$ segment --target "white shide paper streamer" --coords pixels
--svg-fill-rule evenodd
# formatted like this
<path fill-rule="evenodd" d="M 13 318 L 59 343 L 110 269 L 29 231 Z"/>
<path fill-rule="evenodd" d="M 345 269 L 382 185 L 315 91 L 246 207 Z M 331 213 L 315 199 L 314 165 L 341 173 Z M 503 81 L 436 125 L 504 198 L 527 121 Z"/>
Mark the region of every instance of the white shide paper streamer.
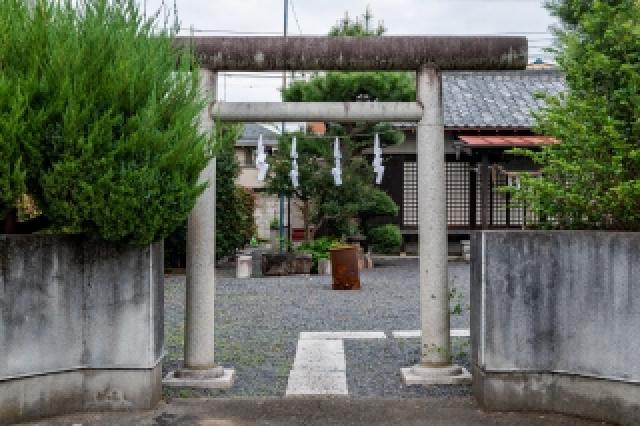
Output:
<path fill-rule="evenodd" d="M 374 157 L 372 165 L 373 165 L 374 172 L 376 176 L 376 184 L 380 186 L 384 172 L 384 166 L 382 166 L 382 150 L 380 144 L 379 134 L 376 132 L 374 139 Z"/>
<path fill-rule="evenodd" d="M 292 186 L 297 189 L 299 185 L 299 174 L 297 160 L 298 156 L 296 146 L 297 141 L 295 136 L 293 136 L 292 141 L 290 157 L 291 157 L 291 168 L 290 175 Z"/>
<path fill-rule="evenodd" d="M 335 163 L 334 168 L 331 169 L 331 174 L 333 175 L 335 186 L 342 186 L 341 167 L 340 161 L 341 157 L 340 146 L 340 142 L 337 136 L 334 141 L 334 159 Z"/>
<path fill-rule="evenodd" d="M 258 181 L 264 181 L 270 165 L 266 161 L 266 154 L 264 149 L 263 140 L 262 134 L 260 134 L 258 140 L 256 160 L 256 167 L 258 171 L 258 175 L 257 177 Z"/>

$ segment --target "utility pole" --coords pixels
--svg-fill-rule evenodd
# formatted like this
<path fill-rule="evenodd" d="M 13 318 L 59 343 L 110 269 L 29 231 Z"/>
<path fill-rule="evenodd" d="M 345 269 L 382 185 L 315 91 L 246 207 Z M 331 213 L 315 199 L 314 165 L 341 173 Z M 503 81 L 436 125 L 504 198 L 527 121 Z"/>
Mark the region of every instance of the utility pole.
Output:
<path fill-rule="evenodd" d="M 280 223 L 279 230 L 279 235 L 280 245 L 279 250 L 281 254 L 284 252 L 285 243 L 284 222 L 284 209 L 285 205 L 284 194 L 281 193 L 279 196 Z M 283 33 L 285 38 L 287 37 L 288 23 L 288 0 L 284 0 L 284 23 Z M 282 90 L 286 89 L 286 70 L 283 70 L 282 83 Z M 285 122 L 281 122 L 281 135 L 284 136 L 285 134 Z M 290 223 L 288 225 L 290 228 Z"/>

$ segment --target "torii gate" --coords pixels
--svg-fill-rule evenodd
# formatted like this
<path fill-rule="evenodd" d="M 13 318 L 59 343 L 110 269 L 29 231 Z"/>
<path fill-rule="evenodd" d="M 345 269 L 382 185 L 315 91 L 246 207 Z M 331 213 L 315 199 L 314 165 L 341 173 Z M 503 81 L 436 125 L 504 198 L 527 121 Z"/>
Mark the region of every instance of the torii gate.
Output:
<path fill-rule="evenodd" d="M 202 91 L 211 102 L 201 117 L 201 129 L 206 132 L 212 131 L 214 117 L 222 121 L 293 122 L 314 121 L 361 122 L 417 122 L 418 202 L 421 328 L 421 360 L 417 365 L 401 369 L 405 384 L 443 384 L 464 383 L 470 380 L 469 372 L 450 362 L 450 340 L 447 250 L 447 227 L 444 166 L 445 156 L 441 70 L 501 70 L 526 68 L 528 53 L 527 39 L 523 37 L 439 36 L 384 36 L 371 37 L 181 37 L 177 43 L 192 47 L 202 66 Z M 217 71 L 325 71 L 330 70 L 353 71 L 417 71 L 417 102 L 246 103 L 216 102 Z M 171 384 L 184 386 L 217 387 L 231 386 L 234 372 L 222 370 L 214 361 L 215 230 L 215 160 L 202 172 L 201 180 L 209 184 L 189 216 L 187 239 L 187 289 L 185 343 L 185 369 L 175 372 Z"/>

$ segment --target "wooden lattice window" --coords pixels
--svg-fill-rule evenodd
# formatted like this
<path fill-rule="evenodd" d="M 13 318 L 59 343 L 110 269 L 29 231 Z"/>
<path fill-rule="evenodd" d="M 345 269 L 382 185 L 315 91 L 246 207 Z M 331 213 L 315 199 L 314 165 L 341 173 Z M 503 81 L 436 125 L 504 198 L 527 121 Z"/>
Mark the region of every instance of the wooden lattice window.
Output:
<path fill-rule="evenodd" d="M 447 205 L 448 225 L 459 227 L 469 227 L 469 211 L 470 207 L 469 202 L 469 164 L 466 162 L 445 162 L 446 182 L 446 193 Z"/>
<path fill-rule="evenodd" d="M 503 227 L 507 226 L 510 221 L 507 220 L 510 212 L 507 211 L 508 205 L 507 194 L 502 190 L 507 184 L 507 177 L 505 174 L 495 169 L 492 173 L 491 197 L 491 218 L 490 222 L 492 226 Z"/>
<path fill-rule="evenodd" d="M 418 227 L 418 197 L 417 166 L 416 162 L 405 162 L 403 165 L 403 198 L 402 215 L 403 225 L 409 227 Z"/>
<path fill-rule="evenodd" d="M 445 167 L 446 189 L 447 205 L 448 225 L 459 227 L 469 227 L 469 219 L 470 197 L 469 190 L 470 167 L 468 162 L 446 162 Z M 416 162 L 404 162 L 403 211 L 403 225 L 407 227 L 418 227 L 418 196 L 417 169 Z"/>

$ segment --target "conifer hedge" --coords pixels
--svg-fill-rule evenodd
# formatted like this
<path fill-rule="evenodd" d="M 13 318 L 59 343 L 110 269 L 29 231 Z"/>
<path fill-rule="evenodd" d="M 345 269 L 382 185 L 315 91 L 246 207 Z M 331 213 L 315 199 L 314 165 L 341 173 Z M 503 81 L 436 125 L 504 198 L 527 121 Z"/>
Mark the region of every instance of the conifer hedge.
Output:
<path fill-rule="evenodd" d="M 142 245 L 163 238 L 184 221 L 203 188 L 196 180 L 209 159 L 210 138 L 199 134 L 197 118 L 204 104 L 198 94 L 198 72 L 190 54 L 173 48 L 171 30 L 154 30 L 155 21 L 143 19 L 133 0 L 62 2 L 39 0 L 30 8 L 21 0 L 5 0 L 0 12 L 0 157 L 0 216 L 7 213 L 23 193 L 28 193 L 48 220 L 50 231 L 87 234 L 105 240 Z"/>

